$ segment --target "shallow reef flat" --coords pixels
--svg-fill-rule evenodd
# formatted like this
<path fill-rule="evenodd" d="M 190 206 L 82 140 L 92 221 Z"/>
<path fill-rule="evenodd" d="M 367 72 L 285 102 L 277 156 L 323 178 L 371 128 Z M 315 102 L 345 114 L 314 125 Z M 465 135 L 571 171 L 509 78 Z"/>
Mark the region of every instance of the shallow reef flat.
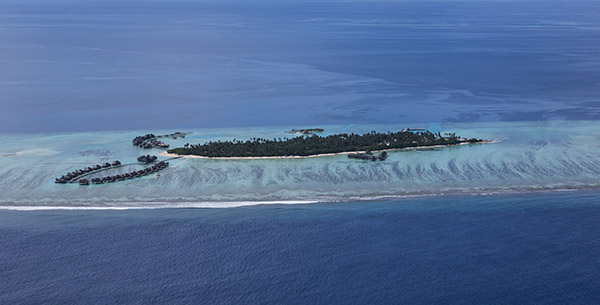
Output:
<path fill-rule="evenodd" d="M 466 137 L 474 137 L 496 141 L 492 144 L 420 149 L 391 152 L 384 162 L 373 162 L 349 159 L 344 155 L 305 159 L 239 160 L 176 159 L 170 161 L 171 165 L 159 174 L 112 184 L 81 186 L 74 184 L 56 185 L 54 179 L 64 173 L 88 166 L 118 160 L 124 163 L 135 163 L 137 156 L 148 153 L 157 155 L 162 151 L 157 149 L 141 149 L 131 145 L 131 139 L 146 132 L 169 133 L 177 130 L 116 131 L 79 133 L 30 134 L 1 134 L 0 141 L 3 145 L 0 149 L 0 205 L 7 207 L 56 206 L 69 207 L 160 207 L 177 206 L 212 207 L 287 202 L 296 203 L 322 201 L 368 200 L 378 198 L 423 195 L 470 194 L 589 188 L 600 187 L 600 133 L 600 123 L 593 121 L 543 121 L 545 122 L 433 124 L 428 128 L 435 132 L 454 132 Z M 276 138 L 289 136 L 289 125 L 256 128 L 198 129 L 185 138 L 164 140 L 174 147 L 186 144 L 218 140 L 246 139 L 253 137 Z M 325 127 L 324 135 L 340 133 L 362 133 L 374 130 L 381 132 L 402 130 L 406 125 L 342 125 Z"/>

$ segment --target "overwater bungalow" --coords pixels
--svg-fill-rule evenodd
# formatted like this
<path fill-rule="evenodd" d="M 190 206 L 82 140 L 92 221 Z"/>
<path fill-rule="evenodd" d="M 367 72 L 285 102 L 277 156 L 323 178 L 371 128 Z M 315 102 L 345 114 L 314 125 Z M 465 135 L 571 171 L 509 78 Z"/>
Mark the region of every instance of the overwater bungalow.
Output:
<path fill-rule="evenodd" d="M 146 164 L 154 162 L 157 160 L 157 156 L 145 155 L 147 156 L 141 156 L 137 158 L 138 162 L 140 162 Z"/>
<path fill-rule="evenodd" d="M 378 156 L 374 156 L 371 151 L 366 151 L 366 153 L 354 153 L 348 154 L 348 158 L 349 158 L 374 161 L 380 160 L 381 161 L 385 160 L 387 157 L 387 152 L 381 152 Z"/>
<path fill-rule="evenodd" d="M 149 155 L 147 155 L 138 157 L 138 161 L 139 161 L 145 164 L 154 163 L 145 168 L 127 173 L 110 176 L 106 176 L 101 178 L 81 179 L 76 179 L 100 169 L 123 165 L 117 160 L 111 163 L 106 162 L 101 165 L 98 164 L 71 172 L 68 173 L 60 177 L 55 179 L 55 183 L 59 183 L 63 184 L 75 181 L 82 185 L 111 183 L 118 181 L 122 181 L 151 174 L 167 167 L 169 163 L 164 161 L 156 162 L 158 157 Z"/>
<path fill-rule="evenodd" d="M 147 135 L 135 137 L 132 141 L 132 144 L 136 146 L 138 146 L 147 140 L 152 139 L 154 139 L 156 136 L 153 134 L 145 134 Z"/>
<path fill-rule="evenodd" d="M 148 149 L 156 147 L 159 148 L 167 148 L 170 146 L 169 145 L 163 142 L 156 140 L 156 136 L 152 134 L 148 134 L 144 136 L 139 136 L 135 138 L 132 140 L 132 144 L 141 148 Z M 164 137 L 169 136 L 171 135 L 166 135 L 162 136 L 158 136 L 160 137 Z"/>

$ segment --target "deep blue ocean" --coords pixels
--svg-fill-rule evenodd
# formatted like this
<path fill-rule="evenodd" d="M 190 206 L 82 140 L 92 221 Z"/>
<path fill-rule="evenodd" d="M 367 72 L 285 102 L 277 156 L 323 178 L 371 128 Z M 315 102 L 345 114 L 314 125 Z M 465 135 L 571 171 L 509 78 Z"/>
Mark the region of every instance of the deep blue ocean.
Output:
<path fill-rule="evenodd" d="M 596 1 L 378 1 L 356 0 L 312 1 L 303 0 L 205 1 L 171 0 L 129 0 L 113 1 L 91 0 L 24 0 L 0 2 L 0 17 L 0 132 L 43 132 L 292 125 L 311 127 L 315 125 L 564 120 L 600 120 L 600 34 L 600 3 Z"/>
<path fill-rule="evenodd" d="M 556 192 L 532 194 L 486 196 L 418 198 L 381 202 L 337 203 L 277 206 L 273 205 L 218 209 L 168 209 L 112 211 L 3 211 L 0 215 L 0 304 L 150 304 L 154 303 L 173 304 L 595 304 L 600 297 L 600 192 Z"/>
<path fill-rule="evenodd" d="M 595 304 L 600 296 L 600 1 L 475 1 L 263 0 L 257 1 L 119 0 L 0 0 L 0 304 Z M 343 156 L 295 160 L 176 160 L 160 175 L 109 185 L 56 185 L 53 178 L 85 166 L 116 160 L 133 163 L 142 152 L 130 144 L 133 137 L 150 132 L 194 131 L 192 135 L 169 144 L 263 137 L 285 137 L 290 128 L 326 127 L 326 134 L 423 128 L 492 140 L 494 144 L 395 152 L 383 163 L 353 162 Z M 368 200 L 414 195 L 432 195 L 384 201 Z"/>

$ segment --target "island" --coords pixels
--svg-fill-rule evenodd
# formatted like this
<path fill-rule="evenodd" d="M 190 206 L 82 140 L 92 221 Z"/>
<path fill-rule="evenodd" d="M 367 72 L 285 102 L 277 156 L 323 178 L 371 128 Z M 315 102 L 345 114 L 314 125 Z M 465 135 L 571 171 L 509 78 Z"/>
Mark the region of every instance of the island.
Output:
<path fill-rule="evenodd" d="M 415 132 L 404 130 L 396 132 L 379 133 L 374 131 L 364 134 L 345 133 L 326 136 L 311 135 L 307 137 L 303 136 L 288 138 L 268 139 L 254 138 L 244 141 L 235 139 L 231 141 L 212 141 L 202 144 L 190 145 L 189 143 L 182 147 L 168 150 L 166 155 L 177 156 L 194 156 L 202 158 L 297 158 L 339 154 L 349 154 L 355 152 L 378 151 L 412 148 L 468 144 L 485 142 L 484 140 L 475 138 L 466 139 L 458 136 L 454 133 L 433 133 L 429 131 Z"/>
<path fill-rule="evenodd" d="M 321 128 L 311 128 L 309 129 L 293 129 L 287 132 L 287 133 L 294 134 L 301 133 L 299 134 L 310 135 L 314 133 L 321 132 L 322 132 L 325 130 Z"/>

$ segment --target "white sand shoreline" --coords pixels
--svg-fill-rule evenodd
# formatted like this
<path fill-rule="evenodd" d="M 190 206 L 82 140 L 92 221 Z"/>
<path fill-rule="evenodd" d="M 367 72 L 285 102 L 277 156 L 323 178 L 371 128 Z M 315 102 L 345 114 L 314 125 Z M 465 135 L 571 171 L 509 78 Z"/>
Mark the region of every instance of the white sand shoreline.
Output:
<path fill-rule="evenodd" d="M 227 160 L 251 160 L 274 159 L 302 159 L 322 157 L 342 155 L 345 155 L 353 153 L 365 153 L 365 151 L 354 151 L 348 152 L 330 153 L 313 155 L 303 156 L 274 156 L 252 157 L 212 157 L 192 155 L 186 155 L 172 154 L 165 151 L 158 154 L 164 157 L 178 158 L 195 159 Z M 385 151 L 389 152 L 393 151 L 412 150 L 417 149 L 436 148 L 440 148 L 472 144 L 488 144 L 495 143 L 498 141 L 484 141 L 476 143 L 463 142 L 458 144 L 444 145 L 423 146 L 419 146 L 402 148 L 396 148 L 373 151 L 374 152 L 380 152 Z"/>

